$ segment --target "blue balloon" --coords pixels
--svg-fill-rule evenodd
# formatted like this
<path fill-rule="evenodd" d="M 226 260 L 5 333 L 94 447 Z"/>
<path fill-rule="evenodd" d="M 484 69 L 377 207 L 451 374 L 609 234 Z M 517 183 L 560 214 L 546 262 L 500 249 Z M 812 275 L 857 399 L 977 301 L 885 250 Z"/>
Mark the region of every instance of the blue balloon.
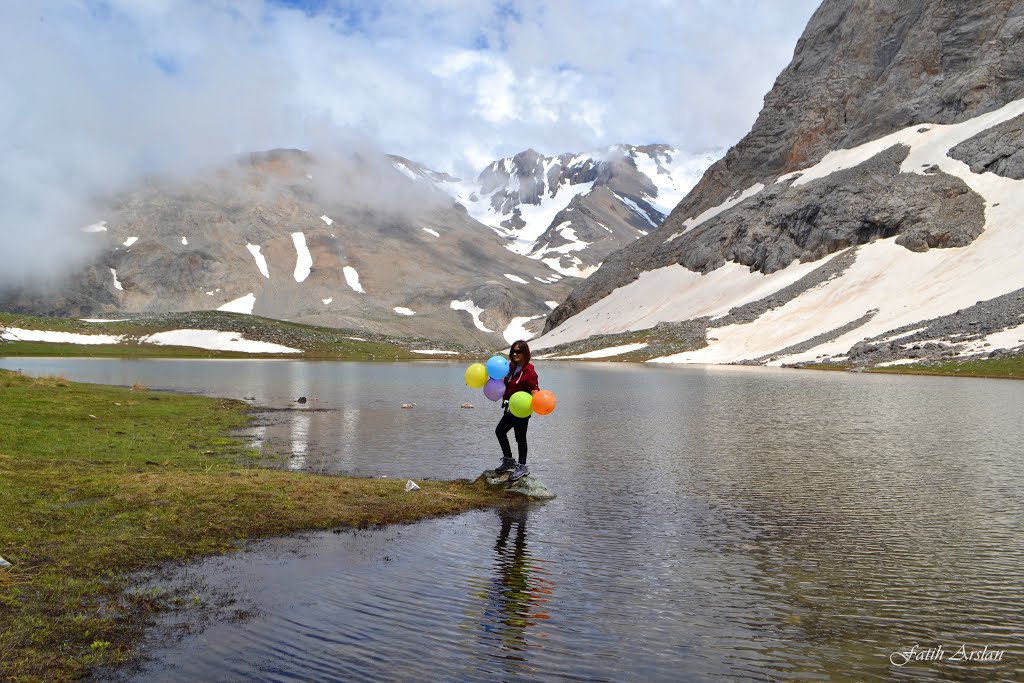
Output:
<path fill-rule="evenodd" d="M 490 358 L 486 364 L 486 368 L 488 376 L 493 379 L 502 379 L 508 374 L 509 368 L 509 361 L 505 358 L 497 355 Z"/>

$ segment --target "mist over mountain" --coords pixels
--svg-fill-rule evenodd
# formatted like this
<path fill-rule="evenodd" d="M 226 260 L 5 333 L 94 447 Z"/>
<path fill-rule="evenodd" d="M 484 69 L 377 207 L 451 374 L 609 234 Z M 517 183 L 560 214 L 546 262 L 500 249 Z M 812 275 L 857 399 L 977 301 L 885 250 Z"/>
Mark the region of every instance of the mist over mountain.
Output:
<path fill-rule="evenodd" d="M 136 188 L 96 202 L 94 211 L 103 218 L 77 232 L 91 255 L 83 268 L 69 259 L 67 276 L 58 280 L 25 279 L 0 291 L 0 309 L 11 312 L 57 316 L 112 317 L 128 313 L 220 309 L 329 326 L 497 346 L 537 335 L 549 311 L 568 295 L 574 281 L 598 265 L 603 257 L 655 226 L 713 158 L 686 157 L 663 145 L 643 148 L 620 146 L 603 151 L 599 158 L 575 153 L 546 159 L 531 150 L 491 164 L 474 179 L 464 181 L 411 160 L 366 149 L 312 153 L 286 149 L 249 154 L 209 172 L 191 177 L 153 177 L 141 179 Z"/>

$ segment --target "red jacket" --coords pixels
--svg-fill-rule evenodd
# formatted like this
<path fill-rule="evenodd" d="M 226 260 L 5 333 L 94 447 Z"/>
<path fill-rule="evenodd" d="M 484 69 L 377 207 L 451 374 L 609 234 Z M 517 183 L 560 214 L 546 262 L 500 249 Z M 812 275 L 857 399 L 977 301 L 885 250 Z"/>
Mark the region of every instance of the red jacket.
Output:
<path fill-rule="evenodd" d="M 527 363 L 521 372 L 516 372 L 515 366 L 511 366 L 509 374 L 503 380 L 506 386 L 503 399 L 508 400 L 516 391 L 524 391 L 530 394 L 535 390 L 539 389 L 539 381 L 535 368 L 531 363 Z"/>

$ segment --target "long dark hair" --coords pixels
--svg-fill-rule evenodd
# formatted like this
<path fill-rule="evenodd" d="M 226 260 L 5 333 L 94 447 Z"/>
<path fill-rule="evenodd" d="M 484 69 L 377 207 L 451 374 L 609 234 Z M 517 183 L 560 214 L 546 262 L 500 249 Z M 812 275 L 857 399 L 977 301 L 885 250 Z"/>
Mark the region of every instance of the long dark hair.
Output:
<path fill-rule="evenodd" d="M 522 340 L 518 340 L 513 342 L 510 348 L 509 355 L 510 361 L 512 358 L 512 352 L 517 349 L 522 352 L 523 360 L 523 366 L 531 361 L 531 353 L 529 347 L 526 341 Z M 513 362 L 513 367 L 517 363 Z"/>

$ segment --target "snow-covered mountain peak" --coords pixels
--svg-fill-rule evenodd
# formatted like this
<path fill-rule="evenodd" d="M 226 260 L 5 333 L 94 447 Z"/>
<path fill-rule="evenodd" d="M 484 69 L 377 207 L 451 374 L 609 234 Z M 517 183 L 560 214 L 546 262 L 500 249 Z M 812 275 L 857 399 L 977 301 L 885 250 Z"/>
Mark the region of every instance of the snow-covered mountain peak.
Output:
<path fill-rule="evenodd" d="M 532 149 L 491 162 L 473 181 L 451 180 L 437 184 L 475 218 L 507 240 L 509 250 L 541 260 L 563 275 L 586 276 L 608 254 L 657 226 L 716 158 L 714 153 L 686 154 L 666 144 L 640 146 L 616 145 L 588 152 L 545 156 Z M 590 225 L 580 225 L 578 221 L 589 221 Z M 571 233 L 575 239 L 564 238 Z"/>

